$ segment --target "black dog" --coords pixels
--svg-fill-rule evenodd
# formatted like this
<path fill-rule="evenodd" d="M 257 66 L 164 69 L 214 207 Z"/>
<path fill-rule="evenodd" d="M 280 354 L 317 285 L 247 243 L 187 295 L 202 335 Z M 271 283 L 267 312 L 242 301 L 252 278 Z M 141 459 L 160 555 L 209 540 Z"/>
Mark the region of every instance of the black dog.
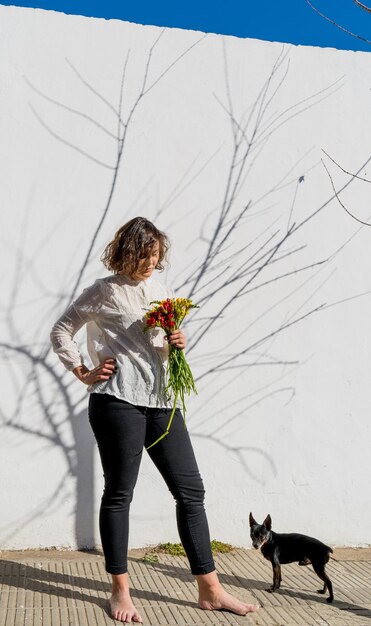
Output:
<path fill-rule="evenodd" d="M 331 581 L 325 571 L 325 565 L 328 561 L 333 550 L 328 546 L 316 539 L 302 534 L 279 534 L 272 531 L 271 528 L 272 522 L 269 514 L 261 525 L 258 524 L 250 513 L 249 517 L 250 529 L 250 534 L 253 546 L 256 550 L 260 548 L 263 556 L 271 562 L 273 570 L 273 585 L 266 591 L 273 592 L 280 588 L 281 579 L 281 565 L 298 561 L 299 565 L 307 565 L 311 563 L 315 572 L 324 583 L 324 587 L 318 593 L 324 594 L 328 588 L 329 594 L 327 602 L 333 602 L 333 590 Z"/>

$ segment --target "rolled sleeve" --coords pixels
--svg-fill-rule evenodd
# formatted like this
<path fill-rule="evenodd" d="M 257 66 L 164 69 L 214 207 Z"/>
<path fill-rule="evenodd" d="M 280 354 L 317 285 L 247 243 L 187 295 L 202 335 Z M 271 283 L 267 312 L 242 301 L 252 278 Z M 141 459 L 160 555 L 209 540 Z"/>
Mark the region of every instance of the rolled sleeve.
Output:
<path fill-rule="evenodd" d="M 53 350 L 57 355 L 65 367 L 70 371 L 83 364 L 83 358 L 79 350 L 78 344 L 74 339 L 75 334 L 88 322 L 94 320 L 97 316 L 102 303 L 101 296 L 101 281 L 97 280 L 93 285 L 84 290 L 80 296 L 73 302 L 56 322 L 53 327 L 50 334 L 50 339 Z"/>

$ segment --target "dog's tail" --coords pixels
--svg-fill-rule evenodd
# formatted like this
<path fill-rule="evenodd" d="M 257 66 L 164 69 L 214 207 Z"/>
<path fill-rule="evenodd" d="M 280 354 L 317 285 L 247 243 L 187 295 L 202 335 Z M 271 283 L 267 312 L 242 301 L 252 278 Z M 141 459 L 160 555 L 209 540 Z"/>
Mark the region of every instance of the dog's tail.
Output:
<path fill-rule="evenodd" d="M 334 557 L 329 555 L 333 554 L 333 549 L 331 547 L 327 546 L 326 545 L 327 549 L 327 563 L 330 559 L 335 561 L 339 560 Z"/>

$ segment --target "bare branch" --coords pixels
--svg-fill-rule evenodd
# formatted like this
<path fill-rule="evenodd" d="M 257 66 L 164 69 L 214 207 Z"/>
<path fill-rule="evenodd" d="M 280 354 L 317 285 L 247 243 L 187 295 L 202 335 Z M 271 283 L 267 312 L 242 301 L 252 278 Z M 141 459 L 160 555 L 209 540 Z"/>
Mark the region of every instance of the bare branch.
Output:
<path fill-rule="evenodd" d="M 177 57 L 158 77 L 152 84 L 143 91 L 143 95 L 147 94 L 177 63 L 192 49 L 196 46 L 202 41 L 206 38 L 207 34 L 205 34 L 192 44 Z M 157 43 L 158 39 L 157 41 L 154 43 Z"/>
<path fill-rule="evenodd" d="M 223 145 L 220 145 L 206 160 L 199 168 L 196 172 L 191 174 L 193 168 L 200 155 L 200 154 L 195 158 L 188 169 L 184 173 L 182 177 L 170 192 L 168 196 L 159 208 L 155 216 L 154 221 L 175 202 L 203 172 L 210 164 L 219 153 Z M 175 222 L 179 224 L 180 219 L 177 214 Z M 190 213 L 188 212 L 185 217 L 189 218 Z M 169 230 L 171 226 L 169 226 L 164 230 Z M 190 179 L 186 180 L 189 173 Z"/>
<path fill-rule="evenodd" d="M 273 331 L 269 333 L 241 351 L 236 355 L 234 355 L 205 372 L 196 378 L 196 383 L 197 382 L 206 376 L 223 368 L 228 364 L 233 361 L 238 357 L 247 354 L 250 350 L 255 348 L 261 345 L 269 339 L 280 333 L 290 327 L 302 321 L 313 314 L 322 310 L 326 306 L 324 303 L 312 309 L 303 315 L 287 323 L 282 325 Z"/>
<path fill-rule="evenodd" d="M 25 76 L 23 76 L 25 81 L 32 90 L 45 100 L 73 114 L 86 120 L 101 130 L 106 134 L 112 138 L 116 140 L 117 136 L 111 132 L 105 127 L 87 114 L 83 112 L 73 108 L 57 100 L 50 97 L 45 94 L 40 90 Z"/>
<path fill-rule="evenodd" d="M 295 226 L 294 231 L 296 231 L 303 227 L 307 223 L 325 209 L 336 196 L 336 193 L 335 193 L 319 207 L 312 212 L 309 216 L 305 218 Z M 354 178 L 369 164 L 371 160 L 371 155 L 360 167 L 356 173 L 351 180 L 344 184 L 339 191 L 345 190 L 348 186 L 352 184 Z"/>
<path fill-rule="evenodd" d="M 75 150 L 90 160 L 103 167 L 114 171 L 114 166 L 103 162 L 91 155 L 87 152 L 82 149 L 71 142 L 68 141 L 58 134 L 46 124 L 33 106 L 29 104 L 31 110 L 39 122 L 54 138 L 63 143 L 69 147 Z"/>
<path fill-rule="evenodd" d="M 129 126 L 132 118 L 142 99 L 168 72 L 172 68 L 199 42 L 202 38 L 190 46 L 170 64 L 150 86 L 146 87 L 149 70 L 152 57 L 153 51 L 165 29 L 164 28 L 150 49 L 143 77 L 141 91 L 133 104 L 124 125 L 124 132 L 118 143 L 118 149 L 112 182 L 104 210 L 94 233 L 89 247 L 72 291 L 71 302 L 75 297 L 96 242 L 97 238 L 109 211 L 116 186 L 119 170 L 123 154 Z M 120 89 L 120 98 L 119 105 L 121 108 L 122 102 L 122 95 L 128 59 L 128 55 L 124 65 Z M 121 111 L 115 111 L 121 122 Z M 100 96 L 106 104 L 110 104 L 104 98 Z"/>
<path fill-rule="evenodd" d="M 332 24 L 341 30 L 349 35 L 362 41 L 368 44 L 371 44 L 371 41 L 357 34 L 356 34 L 340 25 L 336 22 L 318 10 L 309 0 L 305 0 L 310 7 L 314 11 L 324 19 Z"/>
<path fill-rule="evenodd" d="M 361 220 L 355 216 L 349 211 L 341 200 L 337 191 L 334 184 L 333 179 L 326 165 L 322 159 L 322 161 L 323 165 L 326 171 L 331 183 L 332 188 L 334 192 L 335 196 L 339 203 L 346 212 L 355 220 L 363 225 L 370 226 L 371 226 L 371 223 L 365 222 Z"/>
<path fill-rule="evenodd" d="M 272 136 L 278 129 L 297 116 L 300 115 L 310 108 L 319 104 L 324 100 L 330 97 L 344 86 L 339 82 L 343 80 L 344 76 L 342 76 L 329 86 L 289 107 L 277 116 L 259 135 L 259 141 L 255 142 L 257 146 L 268 137 Z M 325 94 L 311 104 L 309 104 L 303 108 L 298 108 L 302 105 L 320 96 L 321 94 Z M 275 124 L 278 120 L 291 110 L 293 112 L 276 125 Z M 266 131 L 273 126 L 272 130 L 268 134 Z"/>
<path fill-rule="evenodd" d="M 125 82 L 126 72 L 130 54 L 130 49 L 129 49 L 126 57 L 122 74 L 121 80 L 119 100 L 118 111 L 117 122 L 118 126 L 117 130 L 118 148 L 118 155 L 120 151 L 120 147 L 123 136 L 121 138 L 122 109 L 123 99 L 123 95 Z"/>
<path fill-rule="evenodd" d="M 366 6 L 367 5 L 362 4 L 359 0 L 354 0 L 355 4 L 364 10 L 369 13 L 371 13 L 371 8 Z"/>
<path fill-rule="evenodd" d="M 220 315 L 224 313 L 226 309 L 230 307 L 239 296 L 241 292 L 245 290 L 248 285 L 260 274 L 269 263 L 270 261 L 276 254 L 281 247 L 290 236 L 294 227 L 294 224 L 291 228 L 274 247 L 272 251 L 262 265 L 258 267 L 253 275 L 232 297 L 228 302 L 223 305 L 213 318 L 201 332 L 189 347 L 188 352 L 192 350 L 216 321 Z"/>
<path fill-rule="evenodd" d="M 84 85 L 96 96 L 114 113 L 116 118 L 118 113 L 114 105 L 113 105 L 93 87 L 88 82 L 79 72 L 69 60 L 70 59 L 66 58 L 67 63 L 75 74 Z M 123 119 L 121 121 L 124 126 Z"/>
<path fill-rule="evenodd" d="M 323 149 L 321 149 L 324 154 L 340 169 L 345 173 L 352 177 L 357 179 L 371 184 L 371 180 L 361 177 L 356 174 L 353 173 L 346 170 L 338 163 Z"/>

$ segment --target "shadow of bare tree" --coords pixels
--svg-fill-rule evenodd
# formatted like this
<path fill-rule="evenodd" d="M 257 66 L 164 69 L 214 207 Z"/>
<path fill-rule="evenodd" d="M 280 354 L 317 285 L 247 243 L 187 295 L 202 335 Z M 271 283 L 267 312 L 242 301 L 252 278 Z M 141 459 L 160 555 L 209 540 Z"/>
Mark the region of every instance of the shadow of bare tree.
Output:
<path fill-rule="evenodd" d="M 198 431 L 204 422 L 199 421 L 193 436 L 208 439 L 240 459 L 243 470 L 254 480 L 260 480 L 247 460 L 252 451 L 259 453 L 274 471 L 274 461 L 267 452 L 244 446 L 233 446 L 226 440 L 226 429 L 231 429 L 240 415 L 268 398 L 284 393 L 287 401 L 296 393 L 292 385 L 277 386 L 300 362 L 275 355 L 272 346 L 277 337 L 333 304 L 315 300 L 322 286 L 331 276 L 331 264 L 357 233 L 321 259 L 312 259 L 303 240 L 294 240 L 311 221 L 318 218 L 336 196 L 332 194 L 309 214 L 295 221 L 300 186 L 307 185 L 308 174 L 316 165 L 302 169 L 303 156 L 275 182 L 268 180 L 266 190 L 256 198 L 252 181 L 254 170 L 273 136 L 295 118 L 335 94 L 343 85 L 343 78 L 277 112 L 272 106 L 283 87 L 289 71 L 289 52 L 284 46 L 256 97 L 241 115 L 236 115 L 229 79 L 227 53 L 224 46 L 224 57 L 226 102 L 219 96 L 215 96 L 230 124 L 231 140 L 223 194 L 218 207 L 212 207 L 196 237 L 201 252 L 184 272 L 179 272 L 175 282 L 179 293 L 195 300 L 201 307 L 187 322 L 188 329 L 193 330 L 188 350 L 197 370 L 197 382 L 202 385 L 204 380 L 218 382 L 218 376 L 223 375 L 223 384 L 212 391 L 215 397 L 245 372 L 258 367 L 282 371 L 263 387 L 247 394 L 242 389 L 234 410 L 222 426 L 211 419 L 206 434 Z M 52 493 L 4 533 L 3 541 L 11 540 L 20 528 L 40 517 L 49 506 L 60 507 L 67 497 L 73 496 L 75 503 L 75 525 L 76 545 L 84 548 L 94 546 L 94 442 L 82 403 L 86 396 L 67 372 L 62 373 L 51 353 L 47 337 L 51 320 L 72 301 L 83 287 L 111 207 L 119 176 L 124 176 L 123 163 L 127 148 L 127 137 L 138 109 L 145 105 L 151 92 L 205 37 L 198 39 L 151 78 L 154 55 L 164 35 L 163 30 L 148 52 L 139 92 L 124 115 L 123 106 L 130 52 L 126 54 L 116 108 L 92 86 L 69 61 L 69 68 L 92 96 L 101 99 L 116 118 L 117 134 L 113 133 L 88 114 L 55 99 L 27 81 L 33 93 L 70 115 L 84 118 L 112 140 L 114 158 L 108 163 L 66 140 L 32 107 L 41 129 L 101 167 L 112 171 L 112 178 L 101 214 L 97 216 L 80 268 L 67 271 L 57 294 L 50 294 L 38 274 L 34 278 L 42 302 L 47 302 L 32 342 L 26 342 L 12 315 L 12 310 L 20 304 L 23 276 L 35 271 L 23 248 L 16 247 L 13 287 L 8 304 L 2 311 L 8 330 L 8 339 L 0 343 L 1 356 L 10 364 L 22 358 L 27 371 L 15 392 L 16 402 L 10 410 L 1 409 L 2 426 L 59 449 L 63 456 L 65 471 Z M 198 156 L 158 210 L 155 219 L 169 220 L 168 229 L 172 227 L 171 207 L 207 168 L 221 147 L 196 168 Z M 244 327 L 233 327 L 233 321 L 238 303 L 243 306 L 260 292 L 273 293 L 268 307 L 255 311 Z M 213 330 L 222 328 L 224 324 L 230 325 L 232 334 L 227 345 L 220 345 L 217 351 L 209 354 L 207 339 Z M 40 424 L 32 425 L 23 417 L 30 402 L 40 417 Z M 271 211 L 283 190 L 286 194 L 281 213 L 270 218 Z M 303 295 L 300 305 L 292 304 L 292 299 L 300 290 Z M 371 156 L 346 183 L 344 189 L 353 182 Z M 17 385 L 18 373 L 15 368 L 11 377 Z M 257 329 L 256 324 L 265 319 L 268 324 Z M 250 224 L 259 222 L 253 235 Z M 188 215 L 177 216 L 176 220 L 190 219 Z M 273 289 L 280 283 L 279 298 Z"/>

